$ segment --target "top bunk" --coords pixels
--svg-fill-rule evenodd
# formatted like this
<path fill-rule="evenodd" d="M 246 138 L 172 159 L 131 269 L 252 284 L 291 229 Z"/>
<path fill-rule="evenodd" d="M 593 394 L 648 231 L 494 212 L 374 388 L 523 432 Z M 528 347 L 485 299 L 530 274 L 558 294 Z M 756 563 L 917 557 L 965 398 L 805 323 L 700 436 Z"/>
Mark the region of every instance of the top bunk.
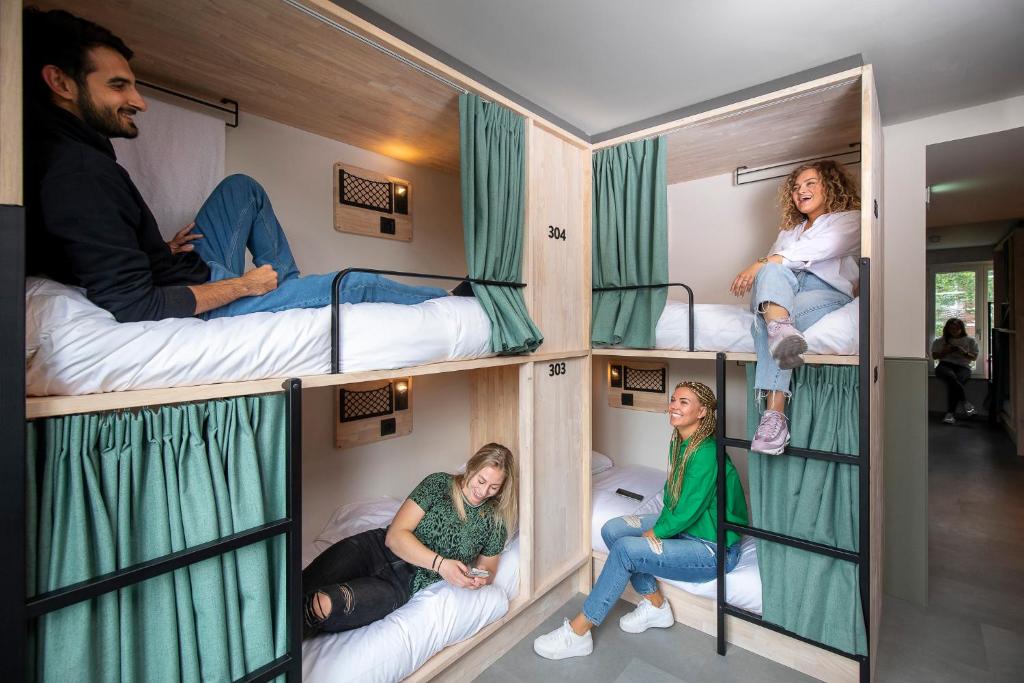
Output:
<path fill-rule="evenodd" d="M 460 278 L 466 271 L 459 205 L 460 136 L 459 95 L 470 91 L 526 118 L 528 182 L 534 165 L 556 155 L 578 155 L 580 168 L 546 162 L 535 175 L 579 171 L 579 194 L 583 198 L 583 160 L 589 156 L 589 145 L 569 132 L 327 0 L 257 0 L 241 3 L 135 1 L 126 9 L 121 3 L 78 0 L 44 0 L 30 3 L 44 10 L 61 8 L 108 28 L 136 52 L 131 65 L 139 80 L 211 103 L 237 102 L 240 128 L 228 129 L 230 166 L 245 173 L 253 161 L 261 169 L 280 167 L 265 186 L 278 207 L 320 205 L 321 195 L 291 189 L 307 180 L 301 165 L 324 163 L 311 149 L 336 140 L 358 159 L 376 155 L 383 176 L 397 175 L 395 163 L 415 183 L 417 212 L 432 204 L 430 217 L 407 244 L 339 235 L 324 224 L 315 227 L 327 234 L 296 245 L 289 220 L 281 219 L 303 272 L 329 272 L 350 266 L 399 271 L 427 271 Z M 38 278 L 26 281 L 28 418 L 278 390 L 282 378 L 299 376 L 308 387 L 508 365 L 584 354 L 584 327 L 574 319 L 559 323 L 562 307 L 588 310 L 569 297 L 557 300 L 544 294 L 560 286 L 545 273 L 556 268 L 585 271 L 582 254 L 589 254 L 589 229 L 570 229 L 571 249 L 555 254 L 545 235 L 549 205 L 540 192 L 528 192 L 521 285 L 532 317 L 547 339 L 539 351 L 526 356 L 498 356 L 489 349 L 490 323 L 472 297 L 443 297 L 397 310 L 384 304 L 344 304 L 342 308 L 304 309 L 213 320 L 184 319 L 122 324 L 86 300 L 81 290 Z M 455 281 L 398 278 L 406 284 L 452 287 Z M 296 140 L 306 147 L 277 161 L 273 156 Z M 274 150 L 258 150 L 268 129 L 288 142 L 265 143 Z M 589 306 L 589 282 L 580 277 L 579 300 Z M 581 227 L 586 199 L 569 219 Z M 161 93 L 143 89 L 148 100 Z M 299 243 L 313 231 L 305 227 Z"/>
<path fill-rule="evenodd" d="M 738 299 L 728 291 L 734 277 L 765 254 L 779 232 L 778 192 L 785 177 L 802 163 L 828 159 L 843 167 L 861 193 L 859 276 L 873 284 L 871 298 L 862 307 L 859 294 L 868 286 L 855 290 L 853 300 L 812 327 L 805 361 L 814 364 L 859 364 L 862 347 L 858 342 L 862 331 L 880 346 L 880 195 L 881 144 L 872 66 L 852 68 L 596 143 L 595 152 L 625 143 L 660 138 L 664 148 L 668 212 L 668 282 L 682 286 L 667 286 L 668 300 L 655 329 L 653 349 L 595 345 L 594 355 L 629 357 L 713 359 L 721 351 L 731 360 L 749 361 L 755 358 L 749 330 L 752 318 L 748 294 Z"/>

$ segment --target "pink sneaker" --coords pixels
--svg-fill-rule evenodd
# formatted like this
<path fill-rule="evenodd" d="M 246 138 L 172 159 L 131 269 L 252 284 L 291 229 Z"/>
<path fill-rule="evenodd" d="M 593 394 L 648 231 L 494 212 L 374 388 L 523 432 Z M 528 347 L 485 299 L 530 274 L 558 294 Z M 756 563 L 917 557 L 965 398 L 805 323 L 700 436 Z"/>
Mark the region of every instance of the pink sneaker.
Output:
<path fill-rule="evenodd" d="M 777 455 L 783 453 L 790 440 L 787 419 L 783 413 L 773 410 L 766 410 L 762 417 L 751 444 L 750 451 L 771 455 Z"/>
<path fill-rule="evenodd" d="M 807 343 L 800 331 L 795 327 L 789 319 L 767 321 L 768 343 L 771 354 L 781 369 L 793 369 L 805 363 L 801 355 L 807 351 Z"/>

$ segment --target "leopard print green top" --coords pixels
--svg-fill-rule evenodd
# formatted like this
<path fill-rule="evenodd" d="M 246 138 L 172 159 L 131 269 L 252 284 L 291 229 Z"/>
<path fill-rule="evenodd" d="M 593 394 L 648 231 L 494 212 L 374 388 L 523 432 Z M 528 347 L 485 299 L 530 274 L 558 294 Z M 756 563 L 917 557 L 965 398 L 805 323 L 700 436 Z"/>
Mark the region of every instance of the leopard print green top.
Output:
<path fill-rule="evenodd" d="M 476 508 L 465 505 L 467 517 L 465 521 L 460 518 L 450 495 L 453 476 L 446 473 L 433 473 L 424 478 L 409 496 L 425 513 L 413 533 L 425 546 L 444 557 L 455 559 L 469 566 L 480 556 L 494 556 L 500 554 L 505 544 L 507 532 L 500 519 L 494 516 L 492 501 L 487 501 Z M 440 574 L 425 568 L 418 568 L 413 577 L 411 589 L 413 593 L 440 580 Z"/>

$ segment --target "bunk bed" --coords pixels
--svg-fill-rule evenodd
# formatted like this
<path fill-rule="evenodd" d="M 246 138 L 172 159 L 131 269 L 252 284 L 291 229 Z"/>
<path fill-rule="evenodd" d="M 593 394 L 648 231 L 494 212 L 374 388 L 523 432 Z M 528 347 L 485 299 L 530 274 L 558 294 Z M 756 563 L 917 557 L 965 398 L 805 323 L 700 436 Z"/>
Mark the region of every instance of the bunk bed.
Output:
<path fill-rule="evenodd" d="M 286 584 L 286 618 L 276 621 L 278 656 L 254 669 L 234 668 L 230 678 L 252 681 L 302 677 L 300 588 L 302 512 L 302 397 L 308 390 L 373 380 L 440 375 L 460 376 L 468 387 L 469 413 L 460 427 L 472 443 L 503 442 L 520 459 L 522 507 L 517 557 L 494 616 L 418 654 L 404 673 L 412 680 L 474 675 L 571 596 L 589 575 L 589 538 L 583 523 L 590 488 L 583 474 L 589 451 L 589 359 L 586 324 L 589 314 L 589 146 L 572 130 L 543 118 L 506 95 L 461 74 L 426 51 L 325 0 L 261 0 L 225 8 L 198 1 L 169 10 L 162 2 L 141 2 L 125 13 L 116 3 L 42 2 L 42 9 L 64 8 L 108 27 L 138 51 L 132 67 L 145 80 L 208 105 L 226 96 L 239 103 L 232 113 L 241 128 L 249 113 L 445 175 L 459 171 L 459 94 L 474 93 L 522 116 L 526 150 L 522 278 L 489 272 L 509 267 L 469 263 L 473 287 L 520 289 L 530 315 L 547 335 L 541 352 L 495 355 L 493 330 L 479 325 L 481 302 L 455 296 L 434 305 L 460 310 L 455 324 L 437 332 L 449 346 L 439 357 L 407 356 L 381 364 L 380 355 L 362 364 L 348 354 L 360 343 L 379 346 L 383 333 L 368 333 L 359 305 L 303 312 L 273 325 L 272 333 L 290 339 L 289 358 L 258 368 L 223 367 L 248 351 L 214 342 L 205 361 L 213 373 L 140 380 L 116 365 L 107 378 L 121 374 L 126 381 L 98 378 L 97 364 L 172 341 L 154 341 L 151 329 L 120 327 L 135 337 L 112 336 L 64 366 L 29 368 L 31 392 L 49 395 L 25 397 L 23 356 L 36 360 L 73 346 L 82 326 L 109 324 L 77 291 L 48 282 L 29 281 L 29 346 L 20 321 L 3 340 L 12 350 L 2 371 L 17 379 L 4 387 L 4 432 L 15 452 L 26 452 L 25 438 L 62 418 L 136 416 L 145 421 L 164 410 L 197 410 L 238 399 L 286 394 L 287 483 L 276 493 L 288 502 L 280 517 L 259 526 L 37 595 L 25 584 L 26 538 L 16 523 L 4 534 L 12 549 L 5 564 L 4 622 L 31 625 L 3 644 L 12 677 L 38 673 L 25 659 L 26 631 L 35 645 L 35 623 L 69 606 L 130 593 L 136 585 L 272 539 L 287 549 L 286 567 L 276 580 Z M 20 2 L 2 0 L 5 134 L 9 102 L 20 101 L 20 82 L 7 74 L 20 73 Z M 6 290 L 20 295 L 4 298 L 13 320 L 26 321 L 22 232 L 9 231 L 5 212 L 4 250 L 18 263 Z M 5 503 L 12 519 L 30 521 L 24 483 L 34 468 L 17 457 L 5 461 Z M 532 522 L 550 513 L 576 521 L 570 544 Z M 20 144 L 6 145 L 3 160 L 4 180 L 21 178 Z M 80 363 L 90 386 L 51 378 Z M 392 315 L 376 325 L 388 333 L 409 323 Z M 579 466 L 556 480 L 548 475 L 565 459 Z M 10 215 L 21 220 L 21 192 L 3 195 L 18 207 Z M 377 268 L 352 269 L 417 277 L 423 274 Z M 549 227 L 558 224 L 562 238 L 547 240 Z M 246 328 L 226 335 L 243 344 Z M 74 308 L 77 320 L 56 320 Z M 331 74 L 334 85 L 325 85 L 320 74 Z M 318 93 L 316 106 L 309 106 L 309 93 Z M 451 273 L 433 279 L 463 280 Z M 558 500 L 547 490 L 558 486 Z"/>
<path fill-rule="evenodd" d="M 789 447 L 786 456 L 854 465 L 860 491 L 854 512 L 860 521 L 855 551 L 749 526 L 724 524 L 726 449 L 749 449 L 750 440 L 734 438 L 727 418 L 726 377 L 728 361 L 747 364 L 755 361 L 750 335 L 750 311 L 730 304 L 695 304 L 693 290 L 701 294 L 699 283 L 688 276 L 687 302 L 669 300 L 652 322 L 645 347 L 622 348 L 613 344 L 594 344 L 593 355 L 613 363 L 659 360 L 714 361 L 719 411 L 718 557 L 724 557 L 726 529 L 746 537 L 843 560 L 857 567 L 867 645 L 864 654 L 835 648 L 764 620 L 758 612 L 736 604 L 722 563 L 713 595 L 706 599 L 667 584 L 663 588 L 678 621 L 717 636 L 718 653 L 725 655 L 729 642 L 824 680 L 870 681 L 877 647 L 880 602 L 881 534 L 881 356 L 880 239 L 881 137 L 872 68 L 864 65 L 798 83 L 714 110 L 680 118 L 655 127 L 595 144 L 595 151 L 661 134 L 667 145 L 668 183 L 709 182 L 730 173 L 733 186 L 746 185 L 748 173 L 766 179 L 785 177 L 776 169 L 794 166 L 800 160 L 843 155 L 858 141 L 862 211 L 859 297 L 824 320 L 820 335 L 813 327 L 806 333 L 811 351 L 804 356 L 809 367 L 856 366 L 859 389 L 859 453 L 835 453 Z M 651 270 L 639 283 L 594 288 L 596 298 L 600 292 L 635 289 L 673 291 L 673 273 Z M 699 253 L 724 239 L 742 253 L 738 235 L 686 235 L 686 252 Z M 606 560 L 606 553 L 594 550 L 595 575 Z M 760 254 L 752 252 L 736 259 L 738 268 Z M 627 589 L 627 598 L 635 602 L 640 598 Z M 765 233 L 754 248 L 771 238 Z M 712 273 L 704 279 L 717 283 Z"/>

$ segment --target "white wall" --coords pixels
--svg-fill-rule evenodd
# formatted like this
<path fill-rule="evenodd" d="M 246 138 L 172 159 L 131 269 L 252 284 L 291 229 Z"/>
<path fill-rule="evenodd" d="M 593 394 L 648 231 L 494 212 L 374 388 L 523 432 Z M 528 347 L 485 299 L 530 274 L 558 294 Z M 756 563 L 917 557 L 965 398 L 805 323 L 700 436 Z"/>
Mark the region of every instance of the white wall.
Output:
<path fill-rule="evenodd" d="M 777 236 L 780 221 L 775 199 L 779 181 L 769 181 L 733 187 L 731 173 L 668 186 L 669 227 L 669 280 L 675 282 L 684 282 L 692 288 L 697 303 L 742 303 L 749 306 L 749 296 L 739 301 L 727 289 L 738 272 L 765 254 Z M 685 300 L 685 293 L 672 287 L 669 298 Z"/>
<path fill-rule="evenodd" d="M 414 166 L 358 148 L 254 116 L 243 116 L 239 129 L 228 129 L 225 172 L 250 174 L 265 186 L 302 273 L 328 272 L 352 265 L 457 275 L 466 273 L 462 234 L 459 177 Z M 337 451 L 334 447 L 334 388 L 309 389 L 303 393 L 303 543 L 311 542 L 338 504 L 383 495 L 404 498 L 422 477 L 434 471 L 451 471 L 470 456 L 468 375 L 416 378 L 413 399 L 414 423 L 412 435 L 357 448 Z M 411 243 L 340 233 L 333 229 L 333 163 L 340 161 L 410 180 L 415 189 L 414 238 Z"/>
<path fill-rule="evenodd" d="M 926 218 L 924 196 L 926 184 L 926 149 L 928 145 L 1001 131 L 1024 126 L 1024 96 L 1022 96 L 884 127 L 884 184 L 883 207 L 884 231 L 884 354 L 889 357 L 926 358 L 927 352 L 924 337 L 926 309 Z"/>

